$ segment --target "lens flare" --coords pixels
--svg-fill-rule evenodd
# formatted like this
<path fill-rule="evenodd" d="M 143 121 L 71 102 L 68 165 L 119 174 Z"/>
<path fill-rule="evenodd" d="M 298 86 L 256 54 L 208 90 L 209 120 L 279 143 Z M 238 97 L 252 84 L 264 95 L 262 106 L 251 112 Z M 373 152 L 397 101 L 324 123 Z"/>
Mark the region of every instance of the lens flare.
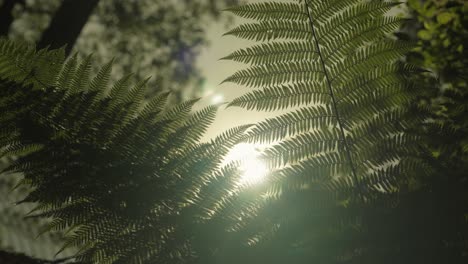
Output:
<path fill-rule="evenodd" d="M 225 98 L 221 95 L 219 94 L 215 94 L 217 95 L 212 96 L 211 102 L 214 104 L 222 103 L 224 99 Z"/>
<path fill-rule="evenodd" d="M 262 182 L 265 178 L 267 174 L 268 170 L 266 165 L 260 158 L 260 153 L 255 145 L 242 143 L 235 146 L 229 153 L 226 158 L 226 162 L 235 161 L 240 161 L 241 165 L 240 169 L 242 173 L 239 184 L 256 184 Z"/>

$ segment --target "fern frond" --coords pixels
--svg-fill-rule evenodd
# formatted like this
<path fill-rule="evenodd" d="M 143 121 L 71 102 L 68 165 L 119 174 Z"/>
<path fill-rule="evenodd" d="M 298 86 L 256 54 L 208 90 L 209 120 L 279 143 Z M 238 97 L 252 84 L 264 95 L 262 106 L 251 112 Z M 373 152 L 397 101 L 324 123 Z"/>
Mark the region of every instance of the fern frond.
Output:
<path fill-rule="evenodd" d="M 131 78 L 133 74 L 127 74 L 127 75 L 118 80 L 111 88 L 109 93 L 109 97 L 113 98 L 115 103 L 120 102 L 126 97 L 125 96 L 128 90 L 130 84 L 130 78 Z"/>
<path fill-rule="evenodd" d="M 309 31 L 307 25 L 306 21 L 302 22 L 291 21 L 285 20 L 268 20 L 253 24 L 255 23 L 241 25 L 227 32 L 225 35 L 230 35 L 249 40 L 261 41 L 283 39 L 303 39 L 307 37 Z"/>
<path fill-rule="evenodd" d="M 307 14 L 300 8 L 296 5 L 292 3 L 274 2 L 265 2 L 263 3 L 257 3 L 249 5 L 237 6 L 232 7 L 227 9 L 226 10 L 240 17 L 251 19 L 260 20 L 274 20 L 278 19 L 291 20 L 307 20 Z"/>
<path fill-rule="evenodd" d="M 264 154 L 267 161 L 271 163 L 273 167 L 281 167 L 289 164 L 293 164 L 305 159 L 313 158 L 314 155 L 338 151 L 341 144 L 340 140 L 337 140 L 338 136 L 337 130 L 336 132 L 328 131 L 314 131 L 314 132 L 299 134 L 298 136 L 285 140 L 266 149 Z"/>
<path fill-rule="evenodd" d="M 22 82 L 26 85 L 32 85 L 36 88 L 42 88 L 52 85 L 61 69 L 63 61 L 65 60 L 64 51 L 63 49 L 49 51 L 45 49 L 36 52 L 35 48 L 33 46 L 23 43 L 13 43 L 5 39 L 0 39 L 0 73 L 3 79 L 13 81 Z"/>
<path fill-rule="evenodd" d="M 236 15 L 253 20 L 240 25 L 225 34 L 257 42 L 253 46 L 236 51 L 224 58 L 247 64 L 247 68 L 238 71 L 224 81 L 252 87 L 252 91 L 233 100 L 229 105 L 254 110 L 276 111 L 282 110 L 287 112 L 261 122 L 249 130 L 246 140 L 253 143 L 272 144 L 264 151 L 263 158 L 273 171 L 269 174 L 271 186 L 264 189 L 265 196 L 274 200 L 273 205 L 300 198 L 323 196 L 332 199 L 324 202 L 326 206 L 317 210 L 321 213 L 327 210 L 341 210 L 344 205 L 362 206 L 375 197 L 396 192 L 406 176 L 403 172 L 406 167 L 401 162 L 418 152 L 420 138 L 410 134 L 416 124 L 420 124 L 420 119 L 410 107 L 418 91 L 405 77 L 418 70 L 413 66 L 399 62 L 401 56 L 413 48 L 413 44 L 395 40 L 389 35 L 400 26 L 404 19 L 393 17 L 387 13 L 399 3 L 390 1 L 331 0 L 297 0 L 288 2 L 278 1 L 251 4 L 229 9 Z M 305 213 L 312 210 L 301 202 L 291 206 L 299 216 L 293 222 L 285 224 L 270 211 L 267 219 L 275 219 L 274 223 L 292 228 L 295 224 L 313 232 L 318 230 L 307 228 L 307 219 L 317 219 Z M 262 234 L 254 237 L 261 242 Z"/>
<path fill-rule="evenodd" d="M 233 215 L 238 214 L 219 199 L 239 188 L 234 178 L 229 178 L 237 168 L 224 169 L 223 159 L 231 147 L 243 139 L 249 126 L 234 128 L 207 143 L 198 142 L 214 119 L 218 106 L 210 106 L 192 114 L 192 107 L 198 100 L 191 100 L 166 110 L 167 93 L 158 94 L 146 102 L 144 97 L 146 80 L 130 88 L 129 75 L 118 81 L 106 94 L 112 62 L 105 65 L 94 78 L 90 76 L 91 60 L 89 56 L 83 60 L 73 57 L 60 65 L 59 71 L 53 66 L 41 68 L 41 79 L 29 80 L 28 73 L 14 63 L 17 59 L 23 61 L 32 57 L 43 57 L 45 61 L 59 51 L 41 51 L 37 53 L 32 49 L 6 41 L 0 43 L 0 111 L 7 114 L 1 116 L 0 153 L 7 156 L 20 155 L 3 173 L 21 172 L 32 190 L 18 204 L 35 203 L 39 205 L 29 215 L 28 219 L 52 218 L 52 222 L 41 230 L 43 234 L 55 230 L 66 231 L 66 240 L 58 253 L 76 247 L 81 249 L 75 259 L 87 263 L 152 263 L 156 259 L 168 263 L 176 263 L 178 259 L 174 252 L 182 252 L 187 260 L 195 259 L 196 253 L 193 234 L 187 231 L 214 220 L 200 218 L 202 201 L 197 197 L 207 197 L 218 202 L 202 210 L 223 210 Z M 204 193 L 215 188 L 224 193 Z M 227 185 L 219 186 L 217 180 L 224 181 Z M 15 65 L 9 68 L 3 65 Z M 51 68 L 55 72 L 47 73 Z"/>
<path fill-rule="evenodd" d="M 319 55 L 315 51 L 315 47 L 307 42 L 295 42 L 291 43 L 275 42 L 271 42 L 258 45 L 248 48 L 235 51 L 231 54 L 223 58 L 225 60 L 233 60 L 238 62 L 249 63 L 256 65 L 260 65 L 272 63 L 294 61 L 311 61 Z"/>
<path fill-rule="evenodd" d="M 248 141 L 262 143 L 272 142 L 303 133 L 312 131 L 322 127 L 332 126 L 336 122 L 336 118 L 333 114 L 331 109 L 327 107 L 313 107 L 307 108 L 305 107 L 298 110 L 273 118 L 268 119 L 258 124 L 249 132 Z"/>
<path fill-rule="evenodd" d="M 318 83 L 310 82 L 305 82 L 303 83 L 298 83 L 294 85 L 286 85 L 267 87 L 260 90 L 256 90 L 237 98 L 230 102 L 228 106 L 236 106 L 245 108 L 249 110 L 257 110 L 261 111 L 264 110 L 271 111 L 311 104 L 309 103 L 313 102 L 322 105 L 330 104 L 330 97 L 326 91 L 320 91 L 320 87 L 324 87 Z M 317 86 L 316 90 L 311 91 L 310 86 Z"/>
<path fill-rule="evenodd" d="M 62 87 L 67 88 L 71 86 L 71 81 L 73 80 L 73 76 L 76 70 L 77 58 L 77 54 L 75 54 L 69 58 L 65 63 L 60 72 L 57 78 L 57 81 L 55 85 L 58 87 Z"/>
<path fill-rule="evenodd" d="M 159 113 L 165 108 L 167 100 L 170 95 L 171 94 L 167 92 L 165 93 L 161 93 L 160 95 L 156 96 L 146 103 L 144 107 L 141 111 L 141 115 L 144 117 L 149 116 L 154 114 L 155 115 Z"/>
<path fill-rule="evenodd" d="M 176 132 L 174 140 L 178 143 L 174 144 L 181 146 L 187 144 L 192 144 L 198 142 L 208 128 L 210 124 L 214 121 L 218 107 L 216 106 L 209 106 L 196 112 L 186 120 Z M 187 132 L 190 131 L 190 133 Z"/>
<path fill-rule="evenodd" d="M 110 60 L 107 64 L 104 65 L 93 79 L 90 84 L 89 91 L 93 91 L 104 92 L 107 90 L 107 86 L 109 82 L 112 69 L 112 66 L 114 62 L 114 60 Z"/>
<path fill-rule="evenodd" d="M 74 94 L 80 91 L 83 91 L 85 87 L 88 83 L 91 69 L 91 59 L 92 55 L 87 55 L 85 59 L 78 64 L 76 70 L 73 74 L 73 76 L 71 80 L 70 87 L 66 87 L 68 88 L 67 94 Z"/>
<path fill-rule="evenodd" d="M 323 72 L 320 68 L 320 64 L 302 61 L 300 62 L 281 63 L 256 66 L 254 66 L 248 69 L 239 71 L 224 81 L 225 82 L 231 82 L 254 87 L 274 85 L 277 85 L 290 82 L 299 82 L 314 81 L 318 82 L 322 80 L 322 76 Z"/>

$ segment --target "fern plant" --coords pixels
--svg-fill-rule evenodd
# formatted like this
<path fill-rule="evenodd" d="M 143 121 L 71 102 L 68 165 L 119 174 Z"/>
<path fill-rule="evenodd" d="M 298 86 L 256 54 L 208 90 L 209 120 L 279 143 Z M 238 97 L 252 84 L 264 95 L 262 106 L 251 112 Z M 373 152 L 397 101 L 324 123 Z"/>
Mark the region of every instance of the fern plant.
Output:
<path fill-rule="evenodd" d="M 63 50 L 36 50 L 26 45 L 3 40 L 0 43 L 0 111 L 2 156 L 18 156 L 17 160 L 2 173 L 21 172 L 24 176 L 22 183 L 32 188 L 30 193 L 18 203 L 37 203 L 28 218 L 49 218 L 53 221 L 42 232 L 57 230 L 66 231 L 66 240 L 63 247 L 57 254 L 69 247 L 80 247 L 75 260 L 85 263 L 183 263 L 194 259 L 210 258 L 213 249 L 224 237 L 230 226 L 235 226 L 253 199 L 248 199 L 250 194 L 240 195 L 241 189 L 238 183 L 238 171 L 236 163 L 223 164 L 223 157 L 244 135 L 249 126 L 236 127 L 229 130 L 207 143 L 198 142 L 215 115 L 218 106 L 211 106 L 191 114 L 191 109 L 197 100 L 188 101 L 168 109 L 164 106 L 169 94 L 161 93 L 148 101 L 144 100 L 145 82 L 129 87 L 129 75 L 108 88 L 112 62 L 105 65 L 95 77 L 90 78 L 91 57 L 80 60 L 75 56 L 64 62 Z M 200 230 L 212 230 L 216 235 L 208 235 Z"/>
<path fill-rule="evenodd" d="M 272 221 L 272 225 L 257 225 L 263 232 L 249 240 L 254 244 L 264 240 L 269 248 L 289 248 L 288 255 L 283 251 L 270 251 L 266 259 L 275 263 L 309 263 L 312 259 L 322 263 L 329 263 L 365 260 L 364 256 L 374 246 L 379 247 L 375 223 L 366 222 L 379 210 L 383 211 L 396 204 L 399 191 L 411 189 L 413 174 L 423 175 L 433 170 L 423 158 L 419 137 L 412 132 L 422 119 L 411 104 L 419 89 L 405 77 L 420 70 L 399 60 L 411 48 L 413 44 L 395 40 L 391 35 L 405 19 L 390 16 L 388 12 L 399 3 L 388 1 L 335 0 L 297 0 L 255 3 L 229 8 L 230 12 L 249 20 L 225 34 L 257 42 L 253 46 L 236 51 L 224 58 L 250 65 L 224 81 L 252 87 L 253 91 L 233 100 L 228 106 L 260 111 L 285 110 L 284 114 L 259 123 L 249 132 L 246 141 L 271 144 L 264 152 L 264 158 L 270 163 L 271 173 L 263 191 L 266 205 L 256 213 Z M 394 244 L 388 248 L 388 252 L 398 252 L 400 245 Z"/>
<path fill-rule="evenodd" d="M 0 220 L 0 249 L 15 252 L 21 252 L 28 256 L 40 259 L 53 259 L 56 252 L 60 249 L 63 238 L 61 233 L 57 232 L 51 232 L 39 237 L 36 235 L 50 222 L 45 219 L 24 219 L 24 217 L 35 205 L 15 205 L 15 202 L 21 199 L 28 193 L 29 189 L 25 187 L 12 190 L 22 176 L 17 174 L 0 176 L 0 213 L 2 216 Z M 74 253 L 73 249 L 67 249 L 61 256 L 69 256 Z"/>
<path fill-rule="evenodd" d="M 412 238 L 403 244 L 398 240 L 405 231 L 404 213 L 419 205 L 418 200 L 410 206 L 401 206 L 401 199 L 416 188 L 412 175 L 431 174 L 432 168 L 424 159 L 418 136 L 412 132 L 421 119 L 411 103 L 419 88 L 405 78 L 420 69 L 398 60 L 412 45 L 394 40 L 390 35 L 403 20 L 386 14 L 396 3 L 381 1 L 339 0 L 293 0 L 250 4 L 231 8 L 234 14 L 252 20 L 226 33 L 257 42 L 254 46 L 234 52 L 225 58 L 249 64 L 248 68 L 237 72 L 225 81 L 253 87 L 253 91 L 232 101 L 230 105 L 258 111 L 285 110 L 284 114 L 264 121 L 251 128 L 247 126 L 231 129 L 207 144 L 198 142 L 215 113 L 217 107 L 213 106 L 189 115 L 193 100 L 169 109 L 163 107 L 168 94 L 160 94 L 144 103 L 144 82 L 128 89 L 128 76 L 106 89 L 112 63 L 106 64 L 95 78 L 89 79 L 90 57 L 80 61 L 75 56 L 65 62 L 60 51 L 36 51 L 24 45 L 5 41 L 0 42 L 0 82 L 1 140 L 3 155 L 21 157 L 4 172 L 23 172 L 24 181 L 34 189 L 21 203 L 32 202 L 39 204 L 30 217 L 49 217 L 54 220 L 47 230 L 67 230 L 68 239 L 65 246 L 77 246 L 81 248 L 75 259 L 88 263 L 360 263 L 403 263 L 402 259 L 394 256 L 408 256 L 413 250 L 428 251 Z M 232 146 L 241 141 L 269 144 L 263 155 L 271 170 L 266 181 L 245 189 L 238 184 L 239 173 L 236 164 L 222 165 L 222 158 Z"/>

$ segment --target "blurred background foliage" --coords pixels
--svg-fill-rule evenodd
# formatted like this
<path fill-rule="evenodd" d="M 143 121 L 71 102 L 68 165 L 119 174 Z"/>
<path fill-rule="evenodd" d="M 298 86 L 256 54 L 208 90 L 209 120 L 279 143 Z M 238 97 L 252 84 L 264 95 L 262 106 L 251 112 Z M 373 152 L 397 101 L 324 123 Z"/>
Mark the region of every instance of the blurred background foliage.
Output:
<path fill-rule="evenodd" d="M 468 168 L 468 55 L 468 1 L 464 0 L 407 0 L 407 11 L 411 19 L 402 30 L 402 37 L 417 41 L 417 47 L 407 55 L 407 61 L 429 70 L 429 72 L 414 76 L 418 84 L 426 87 L 426 94 L 421 96 L 421 103 L 432 109 L 433 126 L 428 131 L 431 138 L 427 143 L 431 145 L 433 157 L 450 169 L 447 173 L 460 177 L 466 181 L 465 173 Z"/>
<path fill-rule="evenodd" d="M 439 76 L 441 82 L 445 88 L 466 88 L 466 67 L 468 60 L 466 51 L 468 43 L 468 2 L 463 0 L 432 0 L 428 1 L 414 0 L 408 0 L 408 4 L 410 15 L 413 19 L 411 27 L 410 36 L 418 41 L 418 46 L 409 56 L 410 61 L 426 68 L 431 69 Z"/>
<path fill-rule="evenodd" d="M 438 230 L 438 236 L 442 237 L 446 244 L 446 253 L 438 255 L 443 259 L 432 258 L 433 263 L 457 263 L 456 256 L 466 257 L 468 244 L 466 239 L 468 216 L 468 195 L 467 191 L 468 185 L 468 119 L 468 0 L 407 0 L 404 16 L 410 18 L 397 36 L 417 42 L 415 48 L 407 54 L 406 60 L 410 63 L 424 68 L 428 71 L 411 76 L 418 86 L 425 86 L 424 92 L 416 103 L 430 111 L 430 116 L 421 132 L 425 133 L 429 159 L 433 160 L 437 172 L 428 179 L 422 179 L 416 180 L 414 186 L 415 191 L 408 198 L 408 204 L 414 203 L 419 200 L 428 207 L 421 211 L 432 212 L 427 214 L 420 213 L 421 219 L 411 220 L 413 227 L 427 226 L 427 230 Z M 407 210 L 418 212 L 422 209 L 416 204 Z M 460 251 L 453 250 L 459 246 Z M 426 231 L 419 234 L 423 237 Z"/>
<path fill-rule="evenodd" d="M 174 92 L 174 100 L 179 101 L 201 95 L 202 91 L 203 77 L 194 63 L 203 46 L 209 45 L 206 34 L 206 29 L 210 23 L 222 23 L 228 25 L 231 20 L 227 14 L 222 16 L 220 14 L 223 9 L 238 2 L 238 0 L 188 0 L 166 1 L 144 0 L 97 0 L 98 4 L 87 21 L 75 45 L 71 44 L 74 52 L 81 54 L 93 54 L 97 65 L 103 65 L 114 57 L 119 61 L 114 64 L 113 74 L 114 78 L 133 72 L 137 81 L 152 76 L 148 87 L 163 87 Z M 40 41 L 42 33 L 46 30 L 61 4 L 71 0 L 29 0 L 15 5 L 13 12 L 15 18 L 9 32 L 10 38 L 36 42 Z"/>

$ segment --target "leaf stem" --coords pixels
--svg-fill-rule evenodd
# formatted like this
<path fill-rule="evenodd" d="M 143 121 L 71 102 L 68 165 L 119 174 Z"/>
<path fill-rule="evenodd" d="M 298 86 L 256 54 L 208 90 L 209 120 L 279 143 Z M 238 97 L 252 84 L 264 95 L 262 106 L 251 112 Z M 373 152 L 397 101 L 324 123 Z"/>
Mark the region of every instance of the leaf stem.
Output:
<path fill-rule="evenodd" d="M 358 187 L 358 191 L 361 195 L 361 199 L 365 199 L 362 196 L 359 180 L 357 174 L 355 165 L 351 157 L 351 153 L 349 145 L 346 138 L 342 122 L 340 116 L 340 114 L 338 110 L 337 103 L 334 92 L 333 93 L 332 85 L 325 63 L 317 36 L 309 4 L 308 5 L 308 0 L 304 0 L 305 6 L 309 20 L 310 25 L 314 41 L 320 61 L 325 77 L 327 84 L 330 96 L 331 96 L 333 106 L 339 127 L 340 132 L 345 149 L 346 155 L 352 171 L 352 175 Z"/>

